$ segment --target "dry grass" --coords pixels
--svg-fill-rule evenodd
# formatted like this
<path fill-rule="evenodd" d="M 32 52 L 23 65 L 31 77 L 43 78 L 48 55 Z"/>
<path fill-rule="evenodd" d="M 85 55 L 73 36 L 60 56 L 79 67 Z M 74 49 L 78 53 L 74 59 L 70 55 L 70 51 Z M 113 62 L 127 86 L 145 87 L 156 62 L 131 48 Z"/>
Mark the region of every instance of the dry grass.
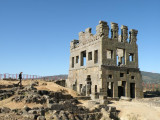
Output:
<path fill-rule="evenodd" d="M 67 93 L 65 94 L 70 94 L 74 97 L 77 97 L 77 92 L 76 92 L 71 89 L 64 87 L 61 86 L 56 84 L 57 83 L 49 82 L 44 82 L 48 84 L 47 85 L 43 85 L 44 81 L 39 81 L 39 86 L 35 87 L 39 90 L 46 90 L 58 92 L 63 92 L 64 94 Z"/>

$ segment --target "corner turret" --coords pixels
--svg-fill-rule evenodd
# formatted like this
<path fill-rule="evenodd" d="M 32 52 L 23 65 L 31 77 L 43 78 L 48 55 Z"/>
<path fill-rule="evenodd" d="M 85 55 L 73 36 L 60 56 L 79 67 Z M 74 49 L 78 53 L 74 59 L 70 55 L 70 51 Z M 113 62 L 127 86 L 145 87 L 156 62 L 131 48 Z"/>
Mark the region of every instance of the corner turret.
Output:
<path fill-rule="evenodd" d="M 117 23 L 115 23 L 111 22 L 111 38 L 114 39 L 118 39 L 118 32 L 119 28 Z"/>
<path fill-rule="evenodd" d="M 124 25 L 122 25 L 121 28 L 121 42 L 127 42 L 128 36 L 128 27 Z"/>
<path fill-rule="evenodd" d="M 138 30 L 132 29 L 131 29 L 129 33 L 130 35 L 130 41 L 128 42 L 133 43 L 133 42 L 136 43 L 137 39 Z"/>
<path fill-rule="evenodd" d="M 109 30 L 109 26 L 108 28 L 107 22 L 103 21 L 99 21 L 99 25 L 96 26 L 96 35 L 102 37 L 100 36 L 104 36 L 108 38 Z"/>

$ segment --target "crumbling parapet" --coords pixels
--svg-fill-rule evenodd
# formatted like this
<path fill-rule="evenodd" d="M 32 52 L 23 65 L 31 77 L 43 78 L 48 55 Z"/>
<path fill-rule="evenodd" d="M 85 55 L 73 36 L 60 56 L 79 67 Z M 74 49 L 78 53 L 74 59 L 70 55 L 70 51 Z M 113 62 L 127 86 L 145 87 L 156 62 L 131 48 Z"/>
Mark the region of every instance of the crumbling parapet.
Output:
<path fill-rule="evenodd" d="M 118 24 L 113 22 L 111 22 L 111 30 L 109 31 L 109 27 L 107 23 L 108 22 L 103 21 L 99 21 L 99 23 L 96 27 L 96 35 L 92 34 L 92 30 L 91 28 L 87 28 L 84 33 L 83 31 L 79 32 L 79 40 L 75 40 L 71 41 L 70 47 L 71 49 L 76 48 L 82 46 L 86 44 L 88 44 L 93 41 L 98 40 L 100 38 L 107 38 L 105 39 L 109 38 L 109 33 L 110 31 L 111 33 L 111 38 L 109 39 L 115 39 L 119 41 L 117 42 L 125 42 L 126 44 L 128 38 L 128 34 L 129 34 L 129 43 L 136 43 L 137 39 L 137 37 L 138 31 L 134 29 L 132 29 L 128 32 L 128 27 L 124 25 L 121 26 L 121 35 L 118 34 L 119 30 Z"/>
<path fill-rule="evenodd" d="M 132 29 L 131 29 L 129 33 L 130 35 L 130 43 L 134 42 L 135 44 L 137 40 L 137 38 L 138 30 Z"/>
<path fill-rule="evenodd" d="M 72 49 L 76 48 L 76 46 L 79 42 L 79 40 L 75 40 L 75 39 L 71 41 L 70 44 L 70 48 Z"/>
<path fill-rule="evenodd" d="M 123 25 L 121 27 L 121 42 L 127 42 L 128 36 L 128 27 Z"/>
<path fill-rule="evenodd" d="M 109 25 L 108 27 L 107 22 L 103 21 L 99 21 L 99 25 L 96 26 L 96 36 L 102 37 L 103 36 L 108 38 L 109 32 Z"/>
<path fill-rule="evenodd" d="M 117 23 L 115 23 L 111 22 L 111 38 L 114 39 L 118 39 L 118 32 L 119 28 Z"/>

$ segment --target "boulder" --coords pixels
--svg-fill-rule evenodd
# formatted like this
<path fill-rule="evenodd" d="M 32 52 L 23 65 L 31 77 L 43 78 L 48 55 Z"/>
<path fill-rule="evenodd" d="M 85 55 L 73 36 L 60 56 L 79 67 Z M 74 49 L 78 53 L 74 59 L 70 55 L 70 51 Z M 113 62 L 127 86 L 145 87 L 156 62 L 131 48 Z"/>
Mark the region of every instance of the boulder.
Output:
<path fill-rule="evenodd" d="M 37 111 L 35 110 L 29 110 L 28 113 L 31 114 L 37 114 Z"/>
<path fill-rule="evenodd" d="M 100 120 L 111 120 L 108 112 L 103 108 L 101 109 L 102 117 Z"/>
<path fill-rule="evenodd" d="M 111 107 L 109 106 L 108 112 L 116 112 L 116 107 Z"/>
<path fill-rule="evenodd" d="M 38 115 L 37 120 L 45 120 L 47 119 L 43 116 L 39 116 Z"/>
<path fill-rule="evenodd" d="M 25 117 L 25 118 L 34 120 L 37 119 L 38 115 L 32 114 L 26 114 L 22 116 Z"/>
<path fill-rule="evenodd" d="M 1 109 L 1 113 L 7 113 L 11 112 L 11 109 L 6 107 L 2 107 Z"/>

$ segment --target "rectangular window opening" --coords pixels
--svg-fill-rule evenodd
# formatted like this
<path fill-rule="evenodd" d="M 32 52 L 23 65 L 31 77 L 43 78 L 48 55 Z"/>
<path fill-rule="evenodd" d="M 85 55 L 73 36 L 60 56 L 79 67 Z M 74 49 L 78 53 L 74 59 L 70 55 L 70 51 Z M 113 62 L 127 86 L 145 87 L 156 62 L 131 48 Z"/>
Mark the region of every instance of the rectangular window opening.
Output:
<path fill-rule="evenodd" d="M 88 60 L 92 60 L 92 52 L 89 52 L 88 55 Z"/>
<path fill-rule="evenodd" d="M 81 66 L 86 66 L 86 51 L 82 51 L 84 52 L 81 52 Z"/>
<path fill-rule="evenodd" d="M 131 79 L 134 79 L 136 77 L 132 76 L 131 75 Z"/>
<path fill-rule="evenodd" d="M 113 59 L 113 50 L 107 50 L 107 55 L 106 53 L 107 59 Z"/>
<path fill-rule="evenodd" d="M 134 61 L 134 55 L 135 54 L 131 53 L 129 55 L 129 61 L 132 62 Z"/>
<path fill-rule="evenodd" d="M 122 59 L 122 63 L 124 66 L 125 62 L 125 59 L 123 55 Z"/>
<path fill-rule="evenodd" d="M 125 65 L 125 49 L 121 49 L 117 48 L 116 54 L 117 56 L 116 60 L 117 58 L 117 66 Z"/>
<path fill-rule="evenodd" d="M 124 73 L 120 73 L 120 77 L 124 77 Z"/>
<path fill-rule="evenodd" d="M 79 63 L 79 56 L 76 56 L 76 63 Z"/>
<path fill-rule="evenodd" d="M 112 75 L 111 74 L 107 76 L 109 77 L 107 78 L 112 79 Z"/>
<path fill-rule="evenodd" d="M 116 56 L 117 66 L 120 66 L 119 57 L 118 55 Z"/>
<path fill-rule="evenodd" d="M 98 63 L 98 50 L 95 50 L 94 53 L 94 63 Z"/>
<path fill-rule="evenodd" d="M 74 68 L 74 57 L 72 57 L 72 68 Z"/>

